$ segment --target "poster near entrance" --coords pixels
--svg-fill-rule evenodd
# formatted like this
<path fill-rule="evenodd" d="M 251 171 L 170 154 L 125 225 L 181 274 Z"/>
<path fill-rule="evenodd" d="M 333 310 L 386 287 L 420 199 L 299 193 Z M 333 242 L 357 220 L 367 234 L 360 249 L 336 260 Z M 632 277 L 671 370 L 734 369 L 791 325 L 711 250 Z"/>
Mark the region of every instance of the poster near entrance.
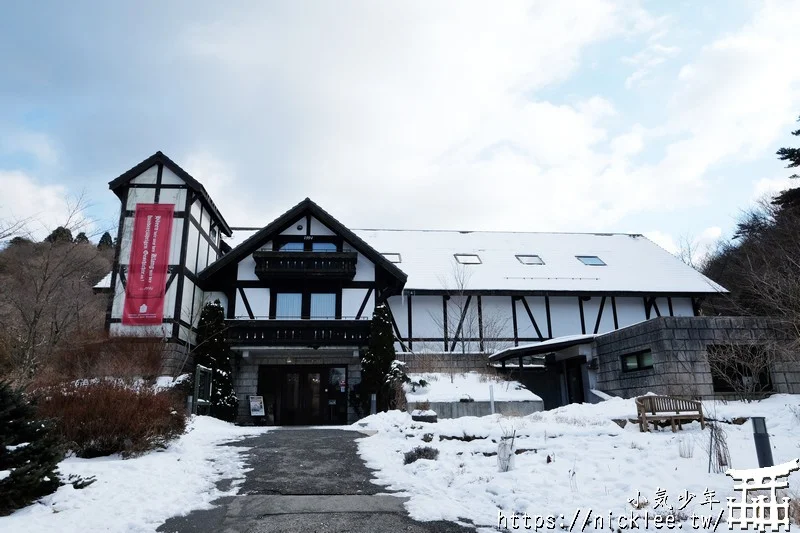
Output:
<path fill-rule="evenodd" d="M 162 323 L 172 231 L 174 204 L 136 204 L 127 280 L 125 287 L 125 301 L 122 316 L 122 325 L 158 325 Z"/>
<path fill-rule="evenodd" d="M 250 396 L 249 399 L 250 408 L 250 412 L 251 416 L 265 416 L 265 411 L 263 397 L 261 396 Z"/>

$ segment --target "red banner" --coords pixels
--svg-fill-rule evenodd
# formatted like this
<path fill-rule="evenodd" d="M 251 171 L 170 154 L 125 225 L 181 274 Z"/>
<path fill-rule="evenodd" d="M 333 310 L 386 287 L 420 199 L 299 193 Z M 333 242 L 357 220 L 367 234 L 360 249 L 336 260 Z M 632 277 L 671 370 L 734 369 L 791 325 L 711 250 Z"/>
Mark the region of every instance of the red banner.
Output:
<path fill-rule="evenodd" d="M 161 325 L 163 318 L 164 304 L 172 230 L 174 204 L 137 204 L 136 207 L 122 321 L 123 325 Z"/>

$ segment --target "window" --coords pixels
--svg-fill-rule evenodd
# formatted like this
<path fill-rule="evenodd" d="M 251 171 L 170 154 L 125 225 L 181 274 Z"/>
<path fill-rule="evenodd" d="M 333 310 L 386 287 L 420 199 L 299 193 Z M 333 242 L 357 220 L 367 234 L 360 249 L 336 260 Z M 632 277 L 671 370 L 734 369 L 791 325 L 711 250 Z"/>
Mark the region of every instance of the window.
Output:
<path fill-rule="evenodd" d="M 287 242 L 280 245 L 279 251 L 304 251 L 304 242 Z"/>
<path fill-rule="evenodd" d="M 537 255 L 516 255 L 516 257 L 522 264 L 529 265 L 543 265 L 545 264 L 541 257 Z"/>
<path fill-rule="evenodd" d="M 336 293 L 312 293 L 310 296 L 310 319 L 336 319 Z"/>
<path fill-rule="evenodd" d="M 275 318 L 282 319 L 297 319 L 301 318 L 303 293 L 277 293 L 276 298 L 276 309 Z"/>
<path fill-rule="evenodd" d="M 461 264 L 469 265 L 472 264 L 483 264 L 479 256 L 475 254 L 454 254 L 455 259 Z"/>
<path fill-rule="evenodd" d="M 312 242 L 311 251 L 316 252 L 336 252 L 337 248 L 336 244 L 331 242 Z"/>
<path fill-rule="evenodd" d="M 712 377 L 712 384 L 714 392 L 731 393 L 737 393 L 744 396 L 751 395 L 772 391 L 772 385 L 770 375 L 770 356 L 763 346 L 755 345 L 707 345 L 706 350 Z"/>
<path fill-rule="evenodd" d="M 298 287 L 291 289 L 297 292 L 280 292 L 273 289 L 270 310 L 270 316 L 275 319 L 299 320 L 312 319 L 332 320 L 341 318 L 341 294 L 337 292 L 312 292 Z"/>
<path fill-rule="evenodd" d="M 382 255 L 389 261 L 392 263 L 401 263 L 401 255 L 398 253 L 383 253 Z"/>
<path fill-rule="evenodd" d="M 607 266 L 598 256 L 576 256 L 576 258 L 584 264 L 590 266 Z"/>
<path fill-rule="evenodd" d="M 653 368 L 653 359 L 651 350 L 647 349 L 627 354 L 622 356 L 622 368 L 624 372 L 628 372 Z"/>
<path fill-rule="evenodd" d="M 214 243 L 216 244 L 217 242 L 218 231 L 216 227 L 212 227 L 210 231 L 210 240 Z"/>

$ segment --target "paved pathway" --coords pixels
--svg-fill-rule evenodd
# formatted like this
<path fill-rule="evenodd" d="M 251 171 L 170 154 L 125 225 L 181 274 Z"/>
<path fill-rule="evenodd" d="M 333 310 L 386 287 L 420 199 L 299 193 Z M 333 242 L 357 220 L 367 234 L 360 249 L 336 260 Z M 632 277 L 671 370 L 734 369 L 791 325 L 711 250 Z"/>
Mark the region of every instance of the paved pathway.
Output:
<path fill-rule="evenodd" d="M 359 432 L 329 429 L 278 429 L 231 445 L 252 447 L 247 458 L 252 471 L 248 472 L 237 496 L 221 498 L 214 510 L 196 511 L 184 517 L 171 518 L 157 530 L 166 533 L 210 532 L 231 533 L 284 533 L 295 532 L 318 533 L 427 532 L 450 533 L 474 531 L 449 522 L 417 522 L 409 518 L 403 506 L 405 499 L 385 494 L 387 489 L 369 482 L 373 475 L 357 455 L 355 439 L 363 437 Z"/>

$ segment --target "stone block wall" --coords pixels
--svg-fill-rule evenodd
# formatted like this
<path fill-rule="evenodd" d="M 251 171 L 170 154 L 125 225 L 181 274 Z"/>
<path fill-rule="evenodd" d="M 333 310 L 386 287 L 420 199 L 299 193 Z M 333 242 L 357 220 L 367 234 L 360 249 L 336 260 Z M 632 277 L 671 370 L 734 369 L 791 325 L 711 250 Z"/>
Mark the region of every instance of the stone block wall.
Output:
<path fill-rule="evenodd" d="M 278 348 L 259 351 L 250 351 L 247 358 L 237 355 L 234 371 L 234 389 L 239 399 L 237 423 L 242 424 L 253 424 L 253 419 L 250 415 L 248 396 L 258 395 L 259 367 L 263 365 L 329 365 L 346 366 L 348 370 L 348 391 L 352 391 L 353 387 L 361 381 L 360 357 L 353 355 L 353 350 L 300 350 L 285 351 Z M 358 417 L 348 401 L 348 423 L 355 422 Z M 287 358 L 292 359 L 289 364 Z"/>
<path fill-rule="evenodd" d="M 455 371 L 459 373 L 463 373 L 485 369 L 489 363 L 488 355 L 471 353 L 464 354 L 458 353 L 419 353 L 397 352 L 396 359 L 405 362 L 407 366 L 407 371 L 412 373 L 435 372 L 448 372 Z"/>
<path fill-rule="evenodd" d="M 595 346 L 598 361 L 597 386 L 600 390 L 617 396 L 632 397 L 650 392 L 661 394 L 701 398 L 710 398 L 721 395 L 713 391 L 711 372 L 706 355 L 707 346 L 715 344 L 756 344 L 776 340 L 780 334 L 767 319 L 758 317 L 660 317 L 609 333 L 597 338 Z M 772 369 L 773 392 L 800 393 L 800 369 L 796 363 L 781 363 Z M 654 368 L 627 372 L 622 371 L 622 356 L 645 349 L 651 350 Z"/>
<path fill-rule="evenodd" d="M 160 371 L 161 375 L 166 375 L 176 377 L 183 373 L 192 371 L 194 360 L 192 354 L 188 353 L 188 347 L 175 342 L 169 341 L 165 343 L 162 366 Z"/>

